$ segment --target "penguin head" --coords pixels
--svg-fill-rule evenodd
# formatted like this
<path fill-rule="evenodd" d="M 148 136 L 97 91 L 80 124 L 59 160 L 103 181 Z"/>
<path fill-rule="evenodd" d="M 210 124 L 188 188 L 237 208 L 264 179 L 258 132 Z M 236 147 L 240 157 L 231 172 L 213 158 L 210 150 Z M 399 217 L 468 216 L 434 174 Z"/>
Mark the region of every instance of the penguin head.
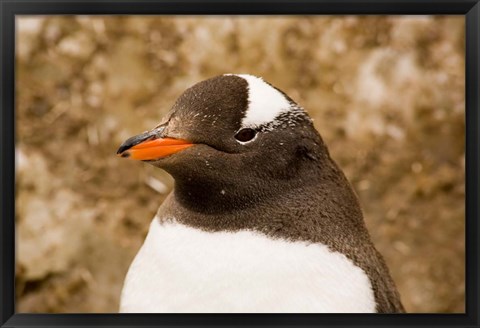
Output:
<path fill-rule="evenodd" d="M 145 161 L 170 173 L 176 181 L 201 181 L 207 185 L 214 182 L 222 186 L 236 184 L 240 176 L 244 180 L 277 180 L 294 179 L 306 164 L 317 166 L 318 162 L 327 155 L 327 150 L 307 113 L 283 92 L 257 77 L 249 75 L 237 75 L 229 74 L 215 77 L 198 83 L 185 91 L 177 100 L 167 115 L 160 124 L 151 130 L 128 139 L 119 148 L 117 154 L 123 157 Z"/>

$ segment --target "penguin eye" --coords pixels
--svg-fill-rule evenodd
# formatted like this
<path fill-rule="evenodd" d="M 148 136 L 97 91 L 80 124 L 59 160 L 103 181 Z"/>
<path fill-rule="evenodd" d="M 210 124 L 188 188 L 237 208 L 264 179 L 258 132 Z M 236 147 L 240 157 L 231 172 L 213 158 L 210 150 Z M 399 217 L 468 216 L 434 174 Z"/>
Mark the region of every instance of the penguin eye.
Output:
<path fill-rule="evenodd" d="M 256 135 L 256 131 L 252 129 L 248 128 L 244 128 L 244 129 L 239 130 L 235 136 L 236 139 L 241 142 L 247 142 L 252 140 Z"/>

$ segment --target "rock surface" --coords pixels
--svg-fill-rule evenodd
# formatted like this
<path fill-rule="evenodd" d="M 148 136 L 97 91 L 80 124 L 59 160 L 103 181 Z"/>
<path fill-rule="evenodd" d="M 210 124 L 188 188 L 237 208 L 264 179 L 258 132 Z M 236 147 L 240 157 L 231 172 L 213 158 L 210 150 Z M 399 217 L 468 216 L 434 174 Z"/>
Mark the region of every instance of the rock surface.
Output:
<path fill-rule="evenodd" d="M 205 78 L 228 72 L 258 74 L 282 89 L 309 111 L 335 159 L 344 170 L 359 195 L 369 229 L 376 244 L 388 263 L 407 310 L 411 312 L 464 312 L 464 161 L 465 106 L 464 91 L 464 17 L 267 17 L 98 17 L 80 16 L 76 17 L 19 17 L 17 52 L 17 303 L 19 312 L 116 312 L 123 280 L 130 263 L 144 239 L 150 221 L 172 184 L 171 178 L 164 172 L 144 164 L 117 158 L 114 151 L 128 137 L 154 126 L 185 88 Z"/>

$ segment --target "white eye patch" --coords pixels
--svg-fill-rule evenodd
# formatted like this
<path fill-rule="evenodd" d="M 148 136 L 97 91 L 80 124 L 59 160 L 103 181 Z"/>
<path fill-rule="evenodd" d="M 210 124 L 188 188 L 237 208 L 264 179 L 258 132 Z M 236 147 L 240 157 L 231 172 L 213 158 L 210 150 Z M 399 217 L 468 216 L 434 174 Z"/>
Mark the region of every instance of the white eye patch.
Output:
<path fill-rule="evenodd" d="M 265 82 L 261 78 L 245 74 L 231 74 L 242 78 L 246 80 L 248 84 L 248 102 L 249 104 L 245 116 L 242 120 L 241 124 L 243 128 L 247 128 L 258 127 L 273 122 L 280 114 L 285 113 L 291 110 L 291 104 L 285 97 L 283 94 Z"/>

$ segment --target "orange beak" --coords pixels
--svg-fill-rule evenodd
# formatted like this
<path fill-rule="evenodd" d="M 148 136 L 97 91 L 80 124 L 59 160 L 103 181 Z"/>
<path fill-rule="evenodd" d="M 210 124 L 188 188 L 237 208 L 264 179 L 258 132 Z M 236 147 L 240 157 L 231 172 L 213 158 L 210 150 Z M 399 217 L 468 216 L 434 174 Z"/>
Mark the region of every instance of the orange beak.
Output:
<path fill-rule="evenodd" d="M 173 154 L 190 147 L 195 144 L 185 140 L 169 138 L 156 138 L 151 132 L 147 132 L 138 136 L 135 136 L 125 141 L 120 147 L 117 152 L 117 156 L 125 157 L 136 160 L 155 160 L 166 157 Z"/>

